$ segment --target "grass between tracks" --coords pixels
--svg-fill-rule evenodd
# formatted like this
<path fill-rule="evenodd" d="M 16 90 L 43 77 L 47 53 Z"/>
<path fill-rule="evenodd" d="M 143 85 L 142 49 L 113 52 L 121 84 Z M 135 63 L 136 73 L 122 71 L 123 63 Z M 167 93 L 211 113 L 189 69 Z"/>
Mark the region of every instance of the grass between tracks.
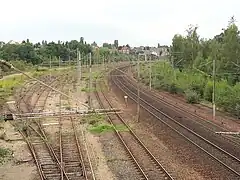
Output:
<path fill-rule="evenodd" d="M 25 81 L 29 79 L 29 78 L 21 74 L 15 74 L 8 76 L 7 76 L 2 79 L 0 79 L 0 109 L 7 100 L 9 96 L 12 96 L 16 88 L 20 87 Z M 68 69 L 50 69 L 38 67 L 38 68 L 35 69 L 35 71 L 27 72 L 27 74 L 33 77 L 37 78 L 41 76 L 49 74 L 51 72 L 53 76 L 54 74 L 59 72 L 60 71 L 67 71 Z"/>
<path fill-rule="evenodd" d="M 12 158 L 12 151 L 10 149 L 4 148 L 0 148 L 0 165 L 8 161 Z"/>
<path fill-rule="evenodd" d="M 128 128 L 126 126 L 122 125 L 120 125 L 114 126 L 106 122 L 106 115 L 103 115 L 95 114 L 93 115 L 88 115 L 86 116 L 82 119 L 83 123 L 88 123 L 90 126 L 88 128 L 89 131 L 93 133 L 97 133 L 99 134 L 109 132 L 113 132 L 115 128 L 118 131 L 128 131 Z"/>

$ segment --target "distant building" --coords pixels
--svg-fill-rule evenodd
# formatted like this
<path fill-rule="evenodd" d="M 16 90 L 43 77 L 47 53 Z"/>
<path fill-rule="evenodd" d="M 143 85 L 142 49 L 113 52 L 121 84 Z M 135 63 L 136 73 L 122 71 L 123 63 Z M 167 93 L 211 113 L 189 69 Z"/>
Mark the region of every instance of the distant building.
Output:
<path fill-rule="evenodd" d="M 131 51 L 130 47 L 126 46 L 119 46 L 118 48 L 118 52 L 121 53 L 126 54 L 130 54 L 130 49 Z"/>
<path fill-rule="evenodd" d="M 134 47 L 131 51 L 132 54 L 140 54 L 140 55 L 144 54 L 153 56 L 157 57 L 161 56 L 165 56 L 168 55 L 168 46 L 151 47 L 147 46 L 143 47 L 145 46 L 141 46 L 139 47 Z"/>

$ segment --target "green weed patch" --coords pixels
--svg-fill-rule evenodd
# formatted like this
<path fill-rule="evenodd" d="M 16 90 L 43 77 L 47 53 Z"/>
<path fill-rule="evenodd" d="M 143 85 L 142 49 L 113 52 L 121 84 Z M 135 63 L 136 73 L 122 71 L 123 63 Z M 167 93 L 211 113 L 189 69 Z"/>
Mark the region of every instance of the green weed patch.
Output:
<path fill-rule="evenodd" d="M 90 127 L 89 130 L 90 132 L 95 133 L 99 133 L 99 134 L 103 133 L 110 132 L 114 131 L 114 126 L 109 124 L 101 123 L 103 124 L 98 124 Z M 128 131 L 128 128 L 126 126 L 122 125 L 119 125 L 115 126 L 115 129 L 118 131 Z"/>
<path fill-rule="evenodd" d="M 4 148 L 0 148 L 0 164 L 2 164 L 8 161 L 12 158 L 12 151 L 10 149 Z"/>

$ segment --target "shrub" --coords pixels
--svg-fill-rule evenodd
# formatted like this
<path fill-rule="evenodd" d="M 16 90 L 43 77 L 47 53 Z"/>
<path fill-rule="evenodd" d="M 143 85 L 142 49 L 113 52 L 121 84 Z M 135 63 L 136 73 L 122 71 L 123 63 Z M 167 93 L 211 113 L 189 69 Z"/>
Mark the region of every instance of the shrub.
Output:
<path fill-rule="evenodd" d="M 199 102 L 200 98 L 200 96 L 196 91 L 192 90 L 188 89 L 190 90 L 186 90 L 185 93 L 186 98 L 187 102 L 192 104 L 197 103 Z"/>
<path fill-rule="evenodd" d="M 176 94 L 178 91 L 178 89 L 175 83 L 171 83 L 168 87 L 168 91 L 173 94 Z"/>
<path fill-rule="evenodd" d="M 240 117 L 240 104 L 237 103 L 234 110 L 235 111 L 234 113 L 239 119 Z"/>
<path fill-rule="evenodd" d="M 197 84 L 193 83 L 190 85 L 190 89 L 192 89 L 192 90 L 197 92 L 201 97 L 203 97 L 205 86 L 201 84 Z"/>
<path fill-rule="evenodd" d="M 204 89 L 204 96 L 203 94 L 204 99 L 210 102 L 212 101 L 213 86 L 213 82 L 212 81 L 208 81 Z"/>
<path fill-rule="evenodd" d="M 181 72 L 177 69 L 173 69 L 169 63 L 163 62 L 157 62 L 152 65 L 152 73 L 153 71 L 152 77 L 153 79 L 152 84 L 155 89 L 168 91 L 171 93 L 184 93 L 188 103 L 198 103 L 201 98 L 210 102 L 212 101 L 213 85 L 212 80 L 205 75 L 195 71 L 194 70 L 184 69 Z M 230 85 L 228 81 L 224 80 L 216 81 L 215 97 L 216 106 L 236 115 L 239 117 L 240 115 L 240 83 L 235 84 L 234 86 Z M 148 85 L 148 73 L 146 73 L 146 66 L 141 69 L 143 69 L 141 77 L 144 77 L 143 81 Z"/>
<path fill-rule="evenodd" d="M 231 88 L 231 86 L 225 81 L 219 81 L 221 82 L 216 82 L 216 88 L 215 93 L 216 105 L 222 108 L 227 111 L 233 108 L 234 98 L 237 98 L 233 96 L 233 88 Z"/>

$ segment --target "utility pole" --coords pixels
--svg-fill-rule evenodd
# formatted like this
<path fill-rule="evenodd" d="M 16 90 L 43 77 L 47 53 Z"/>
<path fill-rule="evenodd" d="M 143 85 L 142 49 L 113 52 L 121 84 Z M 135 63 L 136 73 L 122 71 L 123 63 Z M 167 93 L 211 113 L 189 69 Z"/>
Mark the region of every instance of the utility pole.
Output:
<path fill-rule="evenodd" d="M 68 45 L 68 49 L 69 53 L 68 59 L 69 63 L 68 61 L 70 67 L 70 52 L 69 43 Z"/>
<path fill-rule="evenodd" d="M 88 98 L 89 108 L 91 108 L 91 97 L 90 94 L 91 96 L 92 86 L 92 72 L 91 65 L 92 67 L 91 56 L 91 52 L 89 55 L 89 89 Z"/>
<path fill-rule="evenodd" d="M 149 87 L 151 91 L 152 83 L 152 66 L 151 55 L 150 58 L 150 63 L 149 76 Z"/>
<path fill-rule="evenodd" d="M 61 65 L 61 60 L 60 55 L 58 59 L 59 59 L 59 69 Z"/>
<path fill-rule="evenodd" d="M 103 62 L 102 60 L 103 64 L 103 71 L 105 67 L 105 62 L 104 64 L 105 60 L 105 56 L 103 54 Z"/>
<path fill-rule="evenodd" d="M 78 84 L 81 85 L 81 55 L 79 49 L 77 49 L 77 71 L 78 69 L 77 73 L 78 75 L 77 74 L 78 80 Z"/>
<path fill-rule="evenodd" d="M 79 57 L 78 55 L 79 61 L 79 69 L 80 73 L 79 71 L 80 76 L 79 79 L 81 84 L 82 73 L 81 66 L 82 66 L 81 63 L 81 53 L 82 52 L 78 51 L 79 53 Z"/>
<path fill-rule="evenodd" d="M 79 65 L 79 52 L 77 47 L 77 62 L 76 67 L 77 71 L 76 69 L 77 84 L 77 93 L 79 93 L 79 89 L 78 85 L 80 84 L 79 75 L 79 70 L 80 72 Z"/>
<path fill-rule="evenodd" d="M 139 85 L 140 81 L 139 83 L 140 77 L 140 71 L 139 60 L 139 56 L 138 54 L 137 65 L 137 73 L 138 77 L 137 84 L 137 122 L 139 122 L 140 118 L 140 90 L 139 87 L 140 89 Z"/>
<path fill-rule="evenodd" d="M 174 60 L 174 56 L 171 55 L 170 57 L 172 62 L 172 66 L 174 75 L 174 79 L 176 80 L 176 76 L 175 67 Z"/>
<path fill-rule="evenodd" d="M 89 59 L 87 54 L 86 57 L 86 68 L 88 68 L 88 59 Z"/>
<path fill-rule="evenodd" d="M 216 81 L 215 83 L 216 79 L 216 58 L 214 58 L 213 61 L 213 91 L 212 98 L 213 112 L 213 120 L 215 120 L 216 111 L 215 100 L 215 91 Z"/>
<path fill-rule="evenodd" d="M 50 61 L 49 65 L 50 71 L 50 82 L 52 78 L 51 71 L 51 60 L 52 56 L 50 56 L 49 61 Z"/>

